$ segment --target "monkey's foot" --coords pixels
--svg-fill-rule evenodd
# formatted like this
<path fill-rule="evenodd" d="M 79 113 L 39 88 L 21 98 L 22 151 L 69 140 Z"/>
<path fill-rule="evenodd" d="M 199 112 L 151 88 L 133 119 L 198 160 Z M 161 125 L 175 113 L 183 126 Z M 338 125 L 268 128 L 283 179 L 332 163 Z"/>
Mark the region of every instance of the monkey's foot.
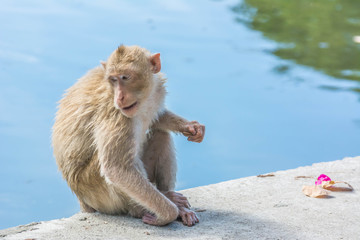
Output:
<path fill-rule="evenodd" d="M 195 212 L 187 208 L 182 207 L 180 208 L 179 209 L 179 216 L 181 219 L 183 224 L 190 227 L 196 224 L 197 223 L 199 223 L 199 220 Z"/>
<path fill-rule="evenodd" d="M 177 192 L 171 191 L 166 192 L 162 193 L 170 200 L 179 208 L 189 208 L 191 207 L 189 202 L 186 197 L 182 194 Z"/>

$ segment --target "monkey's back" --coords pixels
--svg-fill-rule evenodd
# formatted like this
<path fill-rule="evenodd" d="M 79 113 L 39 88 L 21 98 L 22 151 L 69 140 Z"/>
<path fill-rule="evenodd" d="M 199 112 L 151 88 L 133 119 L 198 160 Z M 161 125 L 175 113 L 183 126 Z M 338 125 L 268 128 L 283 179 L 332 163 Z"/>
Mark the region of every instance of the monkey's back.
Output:
<path fill-rule="evenodd" d="M 100 175 L 97 160 L 93 134 L 97 115 L 101 114 L 109 108 L 108 103 L 111 102 L 112 91 L 107 88 L 106 84 L 102 84 L 104 73 L 102 67 L 97 67 L 91 70 L 66 91 L 64 97 L 60 100 L 53 128 L 52 141 L 54 153 L 58 167 L 67 181 L 71 189 L 77 194 L 81 187 L 81 182 L 82 178 L 86 177 L 87 171 L 91 171 L 92 177 L 88 176 L 87 181 L 104 181 Z M 92 166 L 91 170 L 88 166 Z"/>

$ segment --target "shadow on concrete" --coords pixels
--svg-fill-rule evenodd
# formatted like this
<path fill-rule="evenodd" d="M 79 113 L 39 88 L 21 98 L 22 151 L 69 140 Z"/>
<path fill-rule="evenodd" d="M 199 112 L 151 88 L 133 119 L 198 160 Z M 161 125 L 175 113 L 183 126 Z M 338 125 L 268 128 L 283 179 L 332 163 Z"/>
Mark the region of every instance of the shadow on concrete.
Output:
<path fill-rule="evenodd" d="M 238 213 L 226 211 L 207 209 L 206 211 L 197 213 L 200 219 L 200 223 L 192 227 L 184 226 L 179 220 L 163 227 L 150 226 L 142 223 L 140 219 L 136 219 L 126 216 L 111 216 L 100 214 L 93 215 L 108 224 L 114 224 L 119 227 L 135 233 L 143 234 L 146 239 L 159 239 L 157 238 L 172 239 L 176 238 L 185 239 L 187 238 L 192 239 L 297 239 L 302 238 L 297 231 L 289 226 L 272 221 L 262 219 L 262 216 L 255 216 L 243 213 Z M 123 236 L 119 231 L 118 236 Z M 111 228 L 116 231 L 117 227 Z"/>

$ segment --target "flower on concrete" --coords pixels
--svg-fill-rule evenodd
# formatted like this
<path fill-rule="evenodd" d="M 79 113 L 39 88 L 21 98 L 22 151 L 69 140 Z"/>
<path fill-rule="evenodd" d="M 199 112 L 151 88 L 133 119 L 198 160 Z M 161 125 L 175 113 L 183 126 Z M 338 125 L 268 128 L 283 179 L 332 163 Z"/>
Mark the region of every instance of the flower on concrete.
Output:
<path fill-rule="evenodd" d="M 325 182 L 331 181 L 330 177 L 326 176 L 328 175 L 322 174 L 317 178 L 316 182 L 315 180 L 315 185 L 322 185 L 323 180 Z"/>

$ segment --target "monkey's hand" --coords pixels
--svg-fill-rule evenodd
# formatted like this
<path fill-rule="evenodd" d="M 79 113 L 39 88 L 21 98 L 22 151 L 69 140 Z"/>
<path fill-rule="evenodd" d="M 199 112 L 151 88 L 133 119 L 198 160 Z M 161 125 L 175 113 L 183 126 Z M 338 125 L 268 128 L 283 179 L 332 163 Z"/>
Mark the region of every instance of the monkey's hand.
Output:
<path fill-rule="evenodd" d="M 157 226 L 163 226 L 168 224 L 171 222 L 168 222 L 160 221 L 155 215 L 148 212 L 145 212 L 142 218 L 142 221 L 147 224 Z"/>
<path fill-rule="evenodd" d="M 147 212 L 143 215 L 142 220 L 143 222 L 150 225 L 154 225 L 158 226 L 160 225 L 157 220 L 157 217 L 154 215 L 150 213 Z"/>
<path fill-rule="evenodd" d="M 187 199 L 183 194 L 172 191 L 167 191 L 169 192 L 163 192 L 164 195 L 171 201 L 180 209 L 182 207 L 189 208 L 191 207 L 189 201 Z"/>
<path fill-rule="evenodd" d="M 182 207 L 180 208 L 179 209 L 179 216 L 181 219 L 183 224 L 190 227 L 196 224 L 197 223 L 199 223 L 199 220 L 195 212 L 187 208 Z"/>
<path fill-rule="evenodd" d="M 181 131 L 184 136 L 188 137 L 188 141 L 198 142 L 198 143 L 202 142 L 203 139 L 205 134 L 205 126 L 201 124 L 200 124 L 196 121 L 193 121 L 186 123 L 182 131 Z"/>

